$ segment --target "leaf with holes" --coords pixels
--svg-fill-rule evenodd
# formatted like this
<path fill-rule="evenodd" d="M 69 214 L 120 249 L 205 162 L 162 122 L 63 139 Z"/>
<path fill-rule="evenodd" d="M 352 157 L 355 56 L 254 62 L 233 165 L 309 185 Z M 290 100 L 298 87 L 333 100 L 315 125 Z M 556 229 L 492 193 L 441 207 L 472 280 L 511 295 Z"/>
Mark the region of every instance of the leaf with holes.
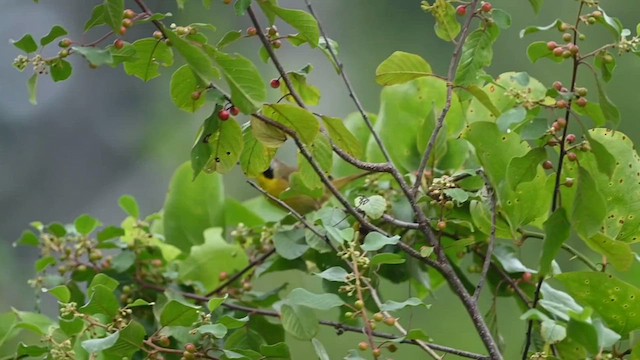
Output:
<path fill-rule="evenodd" d="M 216 132 L 210 134 L 208 141 L 208 145 L 211 150 L 211 154 L 209 160 L 204 168 L 205 172 L 217 172 L 221 174 L 227 173 L 235 167 L 241 155 L 243 147 L 242 129 L 236 120 L 231 119 L 226 121 L 221 121 Z"/>
<path fill-rule="evenodd" d="M 557 275 L 556 279 L 562 283 L 570 295 L 580 303 L 593 308 L 604 320 L 608 327 L 619 334 L 626 334 L 640 327 L 640 289 L 617 278 L 610 274 L 599 272 L 572 272 Z"/>
<path fill-rule="evenodd" d="M 249 177 L 256 177 L 258 176 L 268 169 L 277 152 L 277 148 L 265 146 L 262 142 L 255 138 L 253 125 L 243 128 L 243 142 L 244 144 L 242 152 L 240 156 L 240 165 L 245 174 Z M 262 123 L 259 119 L 254 121 Z"/>

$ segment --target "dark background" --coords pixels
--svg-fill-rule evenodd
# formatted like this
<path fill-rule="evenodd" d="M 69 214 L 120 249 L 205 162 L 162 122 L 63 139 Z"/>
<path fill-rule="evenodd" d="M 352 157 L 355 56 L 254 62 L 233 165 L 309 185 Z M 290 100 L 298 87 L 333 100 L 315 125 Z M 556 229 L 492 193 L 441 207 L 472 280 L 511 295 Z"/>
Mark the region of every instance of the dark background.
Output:
<path fill-rule="evenodd" d="M 7 311 L 12 305 L 26 311 L 33 308 L 33 290 L 25 284 L 33 274 L 34 251 L 13 248 L 12 244 L 32 220 L 70 222 L 79 214 L 88 213 L 108 224 L 121 222 L 123 216 L 117 204 L 119 195 L 130 194 L 137 198 L 144 214 L 158 210 L 162 205 L 171 173 L 176 166 L 186 160 L 198 127 L 211 109 L 206 108 L 194 115 L 178 111 L 171 102 L 168 85 L 170 71 L 147 84 L 125 75 L 122 69 L 103 68 L 92 70 L 80 59 L 73 56 L 74 74 L 68 81 L 54 85 L 46 76 L 40 80 L 37 106 L 29 105 L 26 82 L 31 72 L 19 73 L 10 65 L 19 51 L 8 43 L 28 32 L 38 39 L 57 23 L 66 27 L 72 39 L 88 42 L 101 36 L 100 30 L 83 35 L 82 29 L 97 1 L 43 1 L 40 5 L 24 0 L 3 0 L 0 27 L 0 126 L 0 295 L 0 311 Z M 373 77 L 376 66 L 395 50 L 417 53 L 426 58 L 437 72 L 445 74 L 453 46 L 434 37 L 432 18 L 419 9 L 420 1 L 376 0 L 324 0 L 315 2 L 315 8 L 329 36 L 339 43 L 341 57 L 359 96 L 369 111 L 377 112 L 380 90 Z M 572 22 L 578 7 L 575 1 L 547 1 L 541 15 L 535 16 L 527 1 L 497 0 L 492 4 L 512 14 L 514 27 L 502 35 L 495 47 L 494 65 L 487 71 L 494 76 L 506 71 L 526 71 L 547 85 L 556 80 L 569 81 L 569 64 L 559 65 L 543 60 L 533 65 L 526 59 L 526 47 L 533 40 L 560 40 L 560 33 L 554 31 L 520 39 L 517 32 L 527 25 L 549 25 L 557 16 Z M 408 327 L 423 327 L 437 342 L 481 352 L 482 348 L 463 308 L 444 291 L 429 300 L 432 309 L 401 313 L 401 322 Z M 298 69 L 310 62 L 316 67 L 310 81 L 324 92 L 319 112 L 344 117 L 355 110 L 338 78 L 320 52 L 285 45 L 279 52 L 287 69 Z M 630 55 L 618 59 L 618 72 L 607 88 L 611 99 L 620 107 L 623 119 L 621 129 L 638 140 L 637 112 L 639 108 L 637 86 L 640 75 L 640 61 Z M 173 1 L 148 1 L 153 10 L 174 13 L 167 23 L 214 22 L 220 36 L 230 29 L 245 29 L 249 19 L 232 16 L 232 9 L 216 1 L 213 9 L 205 11 L 197 0 L 190 0 L 185 11 L 178 11 Z M 499 323 L 506 340 L 509 359 L 520 351 L 525 325 L 517 316 L 515 301 L 499 300 Z M 640 16 L 639 8 L 624 2 L 602 1 L 606 10 L 634 31 Z M 322 339 L 331 350 L 332 358 L 339 358 L 362 339 L 357 335 L 334 338 L 331 329 L 323 329 Z M 257 60 L 256 38 L 236 43 L 231 49 L 253 58 L 263 70 L 265 80 L 277 76 L 275 70 Z M 589 32 L 584 46 L 591 49 L 611 40 L 610 34 L 601 27 Z M 233 174 L 227 177 L 229 189 L 237 196 L 245 198 L 256 195 Z M 154 32 L 152 25 L 142 25 L 128 33 L 125 39 L 131 41 Z M 294 350 L 294 359 L 313 351 L 308 343 L 300 343 Z M 310 281 L 299 273 L 289 273 L 292 288 Z M 402 298 L 410 295 L 406 289 L 389 287 L 383 293 Z M 593 87 L 590 72 L 581 72 L 578 84 Z M 417 352 L 402 349 L 395 358 L 416 358 Z M 280 0 L 284 7 L 301 7 L 301 1 Z M 49 55 L 54 55 L 58 48 L 52 44 Z M 537 254 L 526 254 L 525 258 L 536 260 Z"/>

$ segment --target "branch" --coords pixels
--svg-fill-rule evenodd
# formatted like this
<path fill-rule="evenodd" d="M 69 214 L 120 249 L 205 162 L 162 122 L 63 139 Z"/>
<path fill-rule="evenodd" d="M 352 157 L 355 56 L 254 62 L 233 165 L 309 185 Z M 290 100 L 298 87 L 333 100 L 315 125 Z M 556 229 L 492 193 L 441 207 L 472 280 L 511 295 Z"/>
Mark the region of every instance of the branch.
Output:
<path fill-rule="evenodd" d="M 222 283 L 217 287 L 213 290 L 206 294 L 205 296 L 209 297 L 220 292 L 234 282 L 239 279 L 245 274 L 257 266 L 263 263 L 267 259 L 275 253 L 275 248 L 273 248 L 253 261 L 252 261 L 244 268 L 232 276 L 227 280 Z"/>
<path fill-rule="evenodd" d="M 412 188 L 412 193 L 417 193 L 421 183 L 423 175 L 435 146 L 437 138 L 444 124 L 444 120 L 448 114 L 451 107 L 453 98 L 454 82 L 455 78 L 462 55 L 462 50 L 470 31 L 471 26 L 474 16 L 468 16 L 462 28 L 462 32 L 458 40 L 454 50 L 448 71 L 447 80 L 447 95 L 445 105 L 440 115 L 437 120 L 435 127 L 431 136 L 424 155 L 418 168 L 416 180 Z M 480 0 L 473 0 L 467 6 L 467 10 L 472 14 L 474 13 Z"/>
<path fill-rule="evenodd" d="M 354 157 L 347 153 L 332 142 L 331 143 L 333 151 L 338 155 L 345 161 L 359 169 L 374 172 L 391 173 L 393 166 L 389 163 L 377 163 L 365 162 L 358 159 Z"/>
<path fill-rule="evenodd" d="M 140 7 L 141 10 L 149 16 L 153 16 L 153 13 L 149 7 L 145 4 L 143 0 L 135 0 L 136 4 Z M 167 37 L 165 31 L 165 29 L 161 22 L 157 20 L 152 20 L 152 22 L 157 29 L 162 33 L 164 38 L 166 39 Z"/>
<path fill-rule="evenodd" d="M 491 220 L 491 233 L 489 242 L 485 256 L 481 274 L 473 296 L 475 301 L 477 303 L 481 294 L 491 263 L 491 261 L 496 242 L 497 214 L 497 202 L 495 190 L 491 185 L 486 175 L 483 171 L 479 171 L 485 181 L 485 186 L 490 196 Z"/>
<path fill-rule="evenodd" d="M 344 68 L 344 66 L 333 49 L 320 21 L 316 15 L 309 0 L 304 0 L 310 13 L 316 20 L 321 35 L 325 41 L 327 49 L 331 57 L 339 69 L 339 73 L 342 78 L 349 93 L 349 95 L 352 99 L 356 107 L 360 113 L 365 124 L 369 130 L 381 151 L 388 164 L 392 164 L 391 158 L 387 150 L 378 134 L 375 130 L 372 123 L 369 118 L 360 101 L 354 91 Z"/>

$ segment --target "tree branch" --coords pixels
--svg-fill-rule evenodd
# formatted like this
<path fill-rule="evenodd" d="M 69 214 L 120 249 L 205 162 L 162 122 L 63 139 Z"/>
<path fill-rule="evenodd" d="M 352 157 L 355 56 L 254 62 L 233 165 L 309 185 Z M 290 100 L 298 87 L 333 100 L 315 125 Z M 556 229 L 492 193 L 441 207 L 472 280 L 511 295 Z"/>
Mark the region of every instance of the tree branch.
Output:
<path fill-rule="evenodd" d="M 253 261 L 252 261 L 243 269 L 236 273 L 213 290 L 206 294 L 205 296 L 209 297 L 220 292 L 234 282 L 241 278 L 245 274 L 257 266 L 261 264 L 271 256 L 275 253 L 275 248 L 273 248 Z"/>
<path fill-rule="evenodd" d="M 482 170 L 479 171 L 485 181 L 485 186 L 489 194 L 490 199 L 491 217 L 491 230 L 490 239 L 488 244 L 480 277 L 473 296 L 475 301 L 478 302 L 480 296 L 490 267 L 496 240 L 497 216 L 497 202 L 495 190 L 490 183 L 489 180 Z"/>

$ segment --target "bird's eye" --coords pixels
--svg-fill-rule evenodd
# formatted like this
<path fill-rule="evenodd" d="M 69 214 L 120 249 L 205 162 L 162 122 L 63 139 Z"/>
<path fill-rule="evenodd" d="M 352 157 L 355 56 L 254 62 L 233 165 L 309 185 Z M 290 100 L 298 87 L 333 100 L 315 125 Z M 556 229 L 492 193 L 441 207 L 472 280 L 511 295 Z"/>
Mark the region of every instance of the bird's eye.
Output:
<path fill-rule="evenodd" d="M 273 179 L 274 177 L 274 172 L 272 167 L 270 167 L 262 173 L 268 179 Z"/>

